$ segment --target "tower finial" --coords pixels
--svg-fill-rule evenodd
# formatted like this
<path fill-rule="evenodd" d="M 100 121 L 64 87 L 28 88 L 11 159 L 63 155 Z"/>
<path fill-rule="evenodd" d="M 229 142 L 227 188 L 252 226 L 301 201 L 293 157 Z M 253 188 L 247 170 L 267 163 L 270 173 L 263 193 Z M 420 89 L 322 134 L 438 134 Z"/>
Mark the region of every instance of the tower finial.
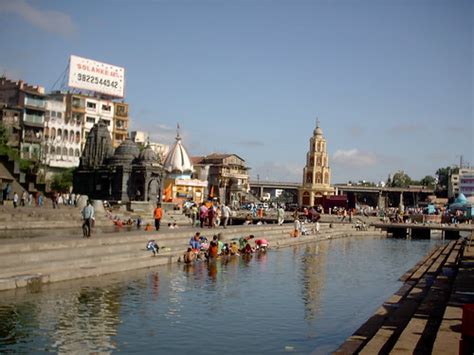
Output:
<path fill-rule="evenodd" d="M 320 121 L 318 117 L 316 117 L 316 128 L 318 128 L 320 124 Z"/>
<path fill-rule="evenodd" d="M 175 138 L 180 139 L 180 133 L 179 135 L 180 126 L 178 122 L 177 125 L 177 137 Z"/>

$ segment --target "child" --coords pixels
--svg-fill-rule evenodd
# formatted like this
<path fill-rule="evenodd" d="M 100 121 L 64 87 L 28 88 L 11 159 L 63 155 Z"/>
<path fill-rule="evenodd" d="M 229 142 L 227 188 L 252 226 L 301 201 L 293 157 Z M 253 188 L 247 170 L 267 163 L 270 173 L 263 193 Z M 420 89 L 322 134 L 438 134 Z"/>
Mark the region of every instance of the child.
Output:
<path fill-rule="evenodd" d="M 159 246 L 157 244 L 155 240 L 151 240 L 147 242 L 146 249 L 153 252 L 153 257 L 154 255 L 155 257 L 159 250 Z"/>

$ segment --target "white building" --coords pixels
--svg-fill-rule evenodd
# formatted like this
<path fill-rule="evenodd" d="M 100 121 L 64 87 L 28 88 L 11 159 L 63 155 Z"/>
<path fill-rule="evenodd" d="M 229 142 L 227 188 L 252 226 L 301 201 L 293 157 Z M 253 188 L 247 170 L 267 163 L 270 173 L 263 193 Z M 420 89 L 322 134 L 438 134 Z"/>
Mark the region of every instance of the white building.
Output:
<path fill-rule="evenodd" d="M 52 168 L 70 168 L 79 166 L 79 161 L 81 153 L 81 144 L 82 122 L 70 119 L 66 119 L 66 110 L 65 95 L 53 95 L 47 97 L 46 103 L 44 135 L 43 150 L 43 160 L 46 165 Z"/>
<path fill-rule="evenodd" d="M 132 131 L 130 134 L 131 140 L 136 143 L 144 145 L 146 143 L 148 139 L 148 135 L 146 132 L 140 131 Z"/>
<path fill-rule="evenodd" d="M 102 119 L 107 125 L 111 138 L 114 130 L 114 105 L 113 101 L 92 97 L 85 97 L 85 118 L 83 128 L 82 137 L 82 141 L 85 145 L 86 139 L 88 134 L 92 128 L 98 121 Z"/>
<path fill-rule="evenodd" d="M 461 193 L 467 198 L 474 196 L 474 168 L 461 168 L 457 174 L 453 174 L 449 177 L 448 192 L 448 197 L 454 197 Z"/>

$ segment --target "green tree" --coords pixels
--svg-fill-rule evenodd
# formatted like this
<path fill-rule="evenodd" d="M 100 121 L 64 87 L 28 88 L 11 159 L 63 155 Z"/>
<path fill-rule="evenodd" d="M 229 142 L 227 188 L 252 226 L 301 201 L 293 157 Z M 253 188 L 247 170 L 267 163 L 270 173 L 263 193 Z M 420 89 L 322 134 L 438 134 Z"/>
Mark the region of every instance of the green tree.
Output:
<path fill-rule="evenodd" d="M 75 169 L 71 168 L 70 169 L 66 169 L 63 171 L 57 174 L 55 174 L 51 182 L 51 188 L 53 191 L 64 192 L 66 193 L 69 192 L 73 184 L 73 174 L 74 170 Z"/>
<path fill-rule="evenodd" d="M 426 176 L 420 180 L 420 184 L 427 187 L 434 189 L 436 186 L 436 178 L 432 176 L 428 175 Z"/>
<path fill-rule="evenodd" d="M 403 171 L 398 171 L 393 175 L 390 186 L 393 187 L 407 187 L 412 184 L 412 179 Z"/>

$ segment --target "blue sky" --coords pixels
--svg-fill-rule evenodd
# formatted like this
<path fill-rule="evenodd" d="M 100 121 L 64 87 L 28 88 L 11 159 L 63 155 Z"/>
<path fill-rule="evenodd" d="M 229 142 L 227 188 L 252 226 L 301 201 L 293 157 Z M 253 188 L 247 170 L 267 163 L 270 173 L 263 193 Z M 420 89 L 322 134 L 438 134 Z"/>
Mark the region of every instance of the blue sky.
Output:
<path fill-rule="evenodd" d="M 131 129 L 148 131 L 155 141 L 171 144 L 179 121 L 184 143 L 191 155 L 205 155 L 213 152 L 234 153 L 246 160 L 253 178 L 300 182 L 310 139 L 318 116 L 328 144 L 333 183 L 364 179 L 371 181 L 385 180 L 389 174 L 402 169 L 415 180 L 434 173 L 438 168 L 459 163 L 460 155 L 474 166 L 473 67 L 473 40 L 474 2 L 469 0 L 303 0 L 125 1 L 50 1 L 0 0 L 0 71 L 12 79 L 19 79 L 51 89 L 66 67 L 71 54 L 122 66 L 126 68 L 126 99 L 131 108 Z"/>

